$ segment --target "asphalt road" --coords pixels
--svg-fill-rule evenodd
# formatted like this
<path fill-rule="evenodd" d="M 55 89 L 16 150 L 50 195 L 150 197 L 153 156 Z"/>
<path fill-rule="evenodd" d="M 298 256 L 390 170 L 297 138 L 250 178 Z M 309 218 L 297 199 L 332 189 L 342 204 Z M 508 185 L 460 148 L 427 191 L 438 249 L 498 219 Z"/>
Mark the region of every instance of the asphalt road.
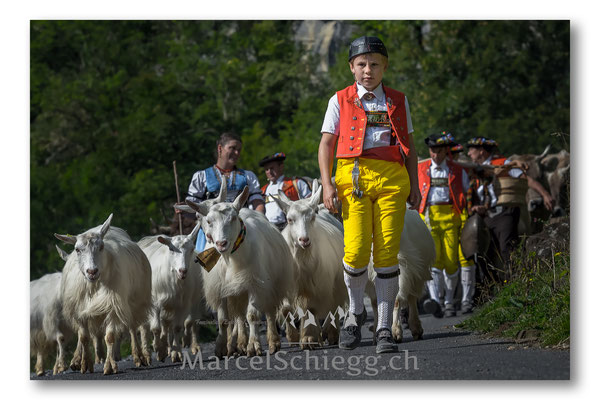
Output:
<path fill-rule="evenodd" d="M 302 351 L 296 346 L 290 346 L 283 338 L 281 351 L 275 355 L 249 358 L 245 357 L 215 361 L 213 343 L 202 344 L 202 356 L 197 359 L 190 353 L 190 362 L 196 362 L 193 368 L 190 363 L 172 363 L 168 357 L 164 364 L 153 359 L 153 366 L 136 368 L 130 358 L 118 362 L 119 373 L 105 377 L 102 373 L 102 365 L 96 363 L 94 374 L 69 371 L 53 377 L 50 370 L 42 377 L 30 376 L 34 380 L 263 380 L 344 380 L 351 379 L 402 380 L 509 380 L 565 380 L 570 378 L 570 352 L 566 350 L 554 350 L 535 348 L 506 339 L 493 339 L 452 327 L 466 318 L 458 313 L 458 317 L 437 319 L 429 315 L 420 315 L 425 332 L 423 340 L 413 341 L 409 331 L 405 330 L 403 343 L 399 344 L 399 352 L 377 355 L 372 340 L 372 334 L 366 327 L 373 321 L 369 318 L 362 331 L 363 339 L 360 347 L 351 351 L 340 350 L 334 345 L 311 351 Z M 267 348 L 266 339 L 262 336 L 263 348 Z"/>

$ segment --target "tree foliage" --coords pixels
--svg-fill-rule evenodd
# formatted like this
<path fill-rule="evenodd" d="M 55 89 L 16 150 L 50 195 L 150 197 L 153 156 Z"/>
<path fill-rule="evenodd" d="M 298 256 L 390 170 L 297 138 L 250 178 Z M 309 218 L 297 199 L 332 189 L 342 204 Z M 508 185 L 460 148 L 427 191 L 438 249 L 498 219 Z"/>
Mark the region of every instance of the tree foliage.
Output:
<path fill-rule="evenodd" d="M 317 153 L 321 123 L 330 96 L 353 81 L 347 62 L 347 43 L 342 46 L 337 62 L 327 73 L 316 73 L 318 60 L 293 39 L 297 21 L 32 21 L 30 28 L 30 190 L 31 279 L 61 268 L 52 233 L 77 233 L 101 223 L 114 211 L 114 224 L 126 229 L 135 240 L 150 233 L 150 218 L 162 224 L 173 215 L 170 205 L 176 200 L 172 164 L 176 159 L 182 196 L 194 172 L 214 162 L 215 139 L 225 130 L 240 133 L 245 144 L 239 166 L 253 170 L 265 181 L 257 162 L 267 154 L 281 150 L 287 153 L 286 172 L 295 175 L 318 176 Z M 549 133 L 561 131 L 569 134 L 569 23 L 564 21 L 357 21 L 344 23 L 345 29 L 381 37 L 388 48 L 391 60 L 383 82 L 408 94 L 418 150 L 424 155 L 423 136 L 442 130 L 451 131 L 461 140 L 480 134 L 499 139 L 504 153 L 538 152 L 553 139 Z"/>

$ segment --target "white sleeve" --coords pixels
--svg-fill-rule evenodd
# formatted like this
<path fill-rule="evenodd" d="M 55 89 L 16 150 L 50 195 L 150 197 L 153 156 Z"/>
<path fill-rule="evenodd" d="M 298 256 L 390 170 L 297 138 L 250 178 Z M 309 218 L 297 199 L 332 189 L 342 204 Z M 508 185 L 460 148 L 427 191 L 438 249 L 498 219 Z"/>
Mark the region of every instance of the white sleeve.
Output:
<path fill-rule="evenodd" d="M 198 203 L 203 200 L 206 192 L 206 182 L 205 171 L 201 170 L 194 173 L 188 189 L 188 194 L 185 199 Z"/>
<path fill-rule="evenodd" d="M 301 179 L 297 179 L 297 185 L 299 197 L 301 199 L 307 198 L 311 196 L 311 191 L 309 187 L 305 181 Z"/>
<path fill-rule="evenodd" d="M 255 173 L 249 170 L 245 170 L 247 182 L 249 189 L 249 193 L 248 204 L 257 199 L 263 201 L 262 193 L 258 179 Z"/>
<path fill-rule="evenodd" d="M 340 134 L 339 133 L 340 111 L 339 101 L 338 103 L 337 93 L 330 98 L 328 103 L 328 107 L 325 115 L 321 131 L 323 133 L 328 133 L 336 135 Z"/>
<path fill-rule="evenodd" d="M 407 125 L 408 133 L 413 133 L 414 131 L 411 118 L 408 100 L 406 96 L 405 97 L 405 107 L 406 111 Z"/>
<path fill-rule="evenodd" d="M 521 169 L 517 168 L 513 168 L 508 171 L 509 176 L 513 177 L 514 178 L 519 178 L 523 173 L 523 171 Z M 507 159 L 508 160 L 505 160 L 504 164 L 507 164 L 511 162 Z"/>

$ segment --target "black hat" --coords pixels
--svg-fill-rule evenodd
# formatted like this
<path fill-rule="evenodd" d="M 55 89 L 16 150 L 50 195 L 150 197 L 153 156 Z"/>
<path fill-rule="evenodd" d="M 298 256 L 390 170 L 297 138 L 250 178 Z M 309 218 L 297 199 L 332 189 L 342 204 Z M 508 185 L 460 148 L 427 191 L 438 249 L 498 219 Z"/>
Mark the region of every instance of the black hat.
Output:
<path fill-rule="evenodd" d="M 377 37 L 372 37 L 364 36 L 354 40 L 350 45 L 349 54 L 349 62 L 355 57 L 362 54 L 369 53 L 378 53 L 388 57 L 387 49 L 382 41 Z"/>
<path fill-rule="evenodd" d="M 284 153 L 280 152 L 264 157 L 262 160 L 259 161 L 259 166 L 263 167 L 266 164 L 270 162 L 277 161 L 281 161 L 285 160 L 286 156 Z"/>
<path fill-rule="evenodd" d="M 445 131 L 439 134 L 433 134 L 424 139 L 426 145 L 431 148 L 436 147 L 443 147 L 452 146 L 456 144 L 451 134 L 447 134 Z"/>
<path fill-rule="evenodd" d="M 455 145 L 450 149 L 450 150 L 452 154 L 456 154 L 461 153 L 464 151 L 464 147 L 459 143 Z"/>
<path fill-rule="evenodd" d="M 487 151 L 491 151 L 498 147 L 498 143 L 494 140 L 483 137 L 475 137 L 470 139 L 467 143 L 467 148 L 474 147 L 482 147 Z"/>

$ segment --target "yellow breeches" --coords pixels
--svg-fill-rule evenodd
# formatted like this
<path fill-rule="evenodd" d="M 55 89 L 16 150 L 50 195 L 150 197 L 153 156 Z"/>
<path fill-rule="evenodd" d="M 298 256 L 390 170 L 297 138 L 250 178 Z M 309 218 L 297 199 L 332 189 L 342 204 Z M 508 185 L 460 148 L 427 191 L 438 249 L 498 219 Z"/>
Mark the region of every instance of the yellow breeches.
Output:
<path fill-rule="evenodd" d="M 459 234 L 461 226 L 461 217 L 455 214 L 451 205 L 433 205 L 428 207 L 429 210 L 428 221 L 425 215 L 421 214 L 421 216 L 428 225 L 435 243 L 436 259 L 434 267 L 440 269 L 444 269 L 449 276 L 458 270 L 459 252 L 460 245 Z"/>
<path fill-rule="evenodd" d="M 406 203 L 410 190 L 409 174 L 404 166 L 394 162 L 380 160 L 360 158 L 359 163 L 360 174 L 359 181 L 359 188 L 364 192 L 361 198 L 352 195 L 352 170 L 354 166 L 354 159 L 338 159 L 336 175 L 336 183 L 338 195 L 342 205 L 342 213 L 344 228 L 344 262 L 353 268 L 362 268 L 368 265 L 372 248 L 374 268 L 381 268 L 389 267 L 398 264 L 397 256 L 399 251 L 401 234 L 403 229 Z"/>
<path fill-rule="evenodd" d="M 461 214 L 461 227 L 459 233 L 459 242 L 458 249 L 459 265 L 462 267 L 472 266 L 475 263 L 466 259 L 462 251 L 462 247 L 460 244 L 460 233 L 461 233 L 467 219 L 468 219 L 468 215 L 465 209 Z"/>

